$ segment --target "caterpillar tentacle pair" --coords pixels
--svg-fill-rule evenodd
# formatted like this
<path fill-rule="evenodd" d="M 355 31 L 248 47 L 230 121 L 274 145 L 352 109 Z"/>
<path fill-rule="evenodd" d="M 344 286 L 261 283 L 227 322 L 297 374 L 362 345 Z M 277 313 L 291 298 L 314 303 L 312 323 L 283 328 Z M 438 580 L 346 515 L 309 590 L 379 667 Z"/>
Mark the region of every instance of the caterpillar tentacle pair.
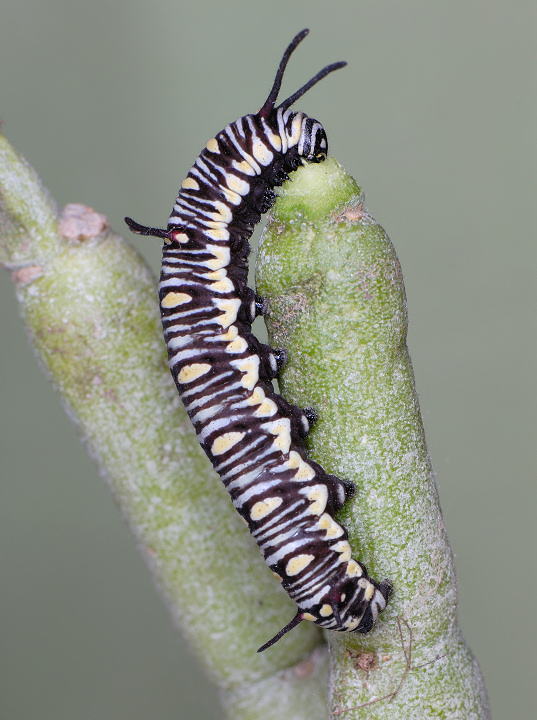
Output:
<path fill-rule="evenodd" d="M 275 201 L 274 187 L 282 184 L 302 162 L 323 162 L 329 149 L 323 125 L 301 112 L 291 112 L 291 105 L 329 73 L 346 65 L 341 62 L 327 66 L 281 104 L 275 106 L 285 68 L 293 51 L 308 33 L 305 29 L 295 37 L 283 55 L 269 96 L 259 111 L 239 118 L 209 140 L 185 178 L 165 230 L 143 226 L 126 217 L 131 231 L 164 239 L 159 293 L 163 327 L 171 372 L 201 445 L 229 491 L 234 506 L 246 522 L 273 573 L 299 608 L 293 620 L 258 651 L 266 649 L 304 619 L 334 631 L 369 631 L 392 591 L 389 582 L 378 583 L 368 577 L 366 566 L 352 558 L 346 530 L 333 517 L 352 492 L 354 487 L 327 473 L 304 453 L 304 440 L 316 415 L 312 411 L 299 409 L 274 392 L 272 383 L 286 355 L 261 343 L 251 332 L 251 323 L 266 307 L 247 284 L 249 240 L 255 225 Z"/>

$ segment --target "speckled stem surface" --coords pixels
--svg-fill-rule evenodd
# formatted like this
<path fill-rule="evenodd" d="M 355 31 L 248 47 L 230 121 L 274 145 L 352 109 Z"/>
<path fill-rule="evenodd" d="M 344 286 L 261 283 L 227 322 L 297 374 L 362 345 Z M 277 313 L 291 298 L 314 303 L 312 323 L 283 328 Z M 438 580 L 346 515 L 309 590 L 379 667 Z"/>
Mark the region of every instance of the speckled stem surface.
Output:
<path fill-rule="evenodd" d="M 453 559 L 444 527 L 423 428 L 406 341 L 407 321 L 405 293 L 400 265 L 388 236 L 363 207 L 360 189 L 333 158 L 323 163 L 302 168 L 282 189 L 262 239 L 257 266 L 258 292 L 269 301 L 268 327 L 271 345 L 288 349 L 288 361 L 279 380 L 283 396 L 300 407 L 313 407 L 320 416 L 306 443 L 312 455 L 328 471 L 356 484 L 357 492 L 338 515 L 349 532 L 355 557 L 365 563 L 375 579 L 391 578 L 395 594 L 370 635 L 328 633 L 331 658 L 330 717 L 422 720 L 429 718 L 484 720 L 490 716 L 483 677 L 457 625 L 457 591 Z"/>
<path fill-rule="evenodd" d="M 327 654 L 320 631 L 307 622 L 269 651 L 258 656 L 255 650 L 292 618 L 296 608 L 271 575 L 255 544 L 238 517 L 223 486 L 200 447 L 176 391 L 168 369 L 159 316 L 156 281 L 140 256 L 108 227 L 105 217 L 82 205 L 69 205 L 60 216 L 35 172 L 0 135 L 0 263 L 11 272 L 24 321 L 37 356 L 114 495 L 177 625 L 181 628 L 220 690 L 228 716 L 238 720 L 326 719 Z"/>

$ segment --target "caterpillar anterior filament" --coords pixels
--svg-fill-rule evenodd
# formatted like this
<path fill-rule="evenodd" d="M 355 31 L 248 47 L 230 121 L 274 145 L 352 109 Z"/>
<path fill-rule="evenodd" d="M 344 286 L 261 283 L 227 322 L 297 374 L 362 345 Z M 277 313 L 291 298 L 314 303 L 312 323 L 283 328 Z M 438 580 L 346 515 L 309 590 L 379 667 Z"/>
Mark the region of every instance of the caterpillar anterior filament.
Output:
<path fill-rule="evenodd" d="M 304 619 L 332 630 L 368 632 L 391 594 L 390 582 L 377 583 L 368 576 L 365 566 L 352 558 L 346 531 L 333 517 L 355 488 L 326 472 L 306 455 L 303 443 L 315 414 L 293 406 L 274 391 L 272 384 L 284 356 L 258 341 L 251 331 L 252 322 L 265 306 L 247 284 L 249 240 L 255 225 L 275 201 L 274 187 L 282 184 L 303 162 L 321 162 L 327 157 L 327 139 L 322 124 L 301 112 L 291 112 L 290 106 L 327 74 L 346 65 L 342 62 L 329 65 L 276 107 L 276 100 L 289 57 L 309 31 L 303 29 L 286 49 L 267 100 L 257 113 L 246 115 L 231 123 L 207 143 L 184 180 L 165 230 L 143 226 L 125 217 L 132 232 L 163 238 L 164 244 L 159 293 L 163 327 L 171 372 L 201 445 L 229 491 L 234 506 L 246 522 L 273 573 L 299 608 L 293 620 L 259 650 L 264 650 Z"/>

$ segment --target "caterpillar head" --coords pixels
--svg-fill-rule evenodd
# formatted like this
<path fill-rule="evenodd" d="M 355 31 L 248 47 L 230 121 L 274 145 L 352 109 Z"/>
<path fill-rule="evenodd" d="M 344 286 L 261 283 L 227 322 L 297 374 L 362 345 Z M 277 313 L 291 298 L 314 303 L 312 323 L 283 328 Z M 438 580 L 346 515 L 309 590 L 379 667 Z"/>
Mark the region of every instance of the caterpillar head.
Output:
<path fill-rule="evenodd" d="M 318 163 L 326 159 L 328 151 L 328 146 L 326 133 L 321 123 L 311 117 L 306 117 L 302 122 L 301 134 L 297 149 L 298 155 L 308 162 Z"/>
<path fill-rule="evenodd" d="M 297 159 L 296 166 L 302 161 L 319 163 L 327 158 L 328 146 L 326 133 L 321 123 L 301 112 L 292 113 L 288 109 L 284 114 L 278 109 L 277 118 L 278 129 L 281 135 L 285 134 L 287 151 Z"/>
<path fill-rule="evenodd" d="M 305 38 L 309 31 L 306 29 L 297 34 L 284 53 L 277 72 L 273 86 L 269 95 L 258 115 L 267 120 L 278 116 L 283 117 L 288 141 L 288 147 L 297 146 L 297 156 L 309 162 L 320 162 L 326 159 L 328 149 L 327 138 L 322 124 L 302 113 L 290 113 L 289 109 L 293 103 L 318 82 L 331 72 L 345 66 L 346 62 L 340 62 L 329 65 L 324 68 L 307 83 L 277 107 L 275 105 L 286 66 L 291 55 L 301 41 Z"/>

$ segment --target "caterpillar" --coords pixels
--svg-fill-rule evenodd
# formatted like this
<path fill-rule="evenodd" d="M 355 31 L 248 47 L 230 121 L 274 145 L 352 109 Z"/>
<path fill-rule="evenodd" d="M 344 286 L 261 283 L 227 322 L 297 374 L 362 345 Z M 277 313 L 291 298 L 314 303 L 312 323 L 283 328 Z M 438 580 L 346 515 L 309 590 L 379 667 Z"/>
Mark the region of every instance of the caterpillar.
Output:
<path fill-rule="evenodd" d="M 266 312 L 266 304 L 247 284 L 249 241 L 254 227 L 277 199 L 273 188 L 282 184 L 303 163 L 324 161 L 328 153 L 326 131 L 317 120 L 289 109 L 304 93 L 330 73 L 346 65 L 344 61 L 328 65 L 292 95 L 276 106 L 283 75 L 291 54 L 310 31 L 306 29 L 295 36 L 281 59 L 271 91 L 259 112 L 241 117 L 208 141 L 184 180 L 165 229 L 143 226 L 127 217 L 125 221 L 134 233 L 158 237 L 164 241 L 159 293 L 162 322 L 171 372 L 200 443 L 229 492 L 234 506 L 247 524 L 270 569 L 297 606 L 296 616 L 257 652 L 267 649 L 304 619 L 339 632 L 369 632 L 392 592 L 389 581 L 378 583 L 368 577 L 366 566 L 352 558 L 346 530 L 333 517 L 354 491 L 354 486 L 330 474 L 306 455 L 303 442 L 316 417 L 314 411 L 296 408 L 275 392 L 272 382 L 285 361 L 285 352 L 271 349 L 252 334 L 251 325 L 256 316 Z"/>

